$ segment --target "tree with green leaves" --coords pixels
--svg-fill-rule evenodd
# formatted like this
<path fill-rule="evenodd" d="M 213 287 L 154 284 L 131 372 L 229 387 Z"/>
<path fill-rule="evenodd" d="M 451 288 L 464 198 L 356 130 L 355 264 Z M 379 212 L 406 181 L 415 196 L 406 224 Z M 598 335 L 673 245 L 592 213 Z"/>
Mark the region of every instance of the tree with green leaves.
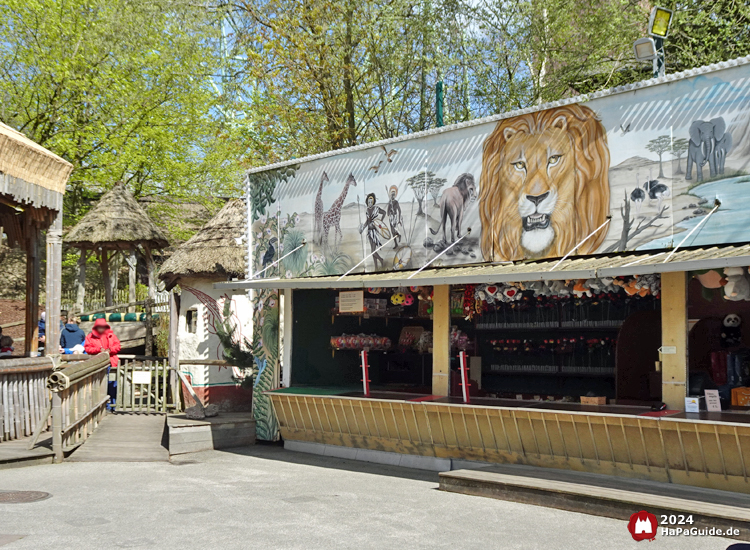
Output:
<path fill-rule="evenodd" d="M 747 1 L 729 0 L 665 0 L 661 5 L 675 11 L 670 27 L 669 37 L 664 41 L 666 66 L 667 73 L 671 73 L 745 56 L 750 55 L 750 5 Z"/>
<path fill-rule="evenodd" d="M 663 154 L 670 151 L 672 147 L 672 141 L 670 136 L 666 135 L 663 135 L 651 140 L 646 144 L 646 149 L 658 155 L 659 159 L 659 178 L 664 178 L 663 165 L 662 160 Z"/>
<path fill-rule="evenodd" d="M 94 199 L 120 179 L 125 181 L 136 197 L 192 198 L 214 206 L 215 197 L 236 193 L 238 185 L 238 163 L 246 153 L 238 129 L 228 123 L 219 110 L 225 98 L 216 93 L 213 85 L 222 63 L 217 46 L 220 36 L 219 15 L 187 0 L 156 0 L 144 3 L 125 0 L 71 0 L 63 5 L 53 0 L 6 0 L 0 9 L 0 119 L 75 165 L 65 197 L 65 222 L 74 222 Z"/>

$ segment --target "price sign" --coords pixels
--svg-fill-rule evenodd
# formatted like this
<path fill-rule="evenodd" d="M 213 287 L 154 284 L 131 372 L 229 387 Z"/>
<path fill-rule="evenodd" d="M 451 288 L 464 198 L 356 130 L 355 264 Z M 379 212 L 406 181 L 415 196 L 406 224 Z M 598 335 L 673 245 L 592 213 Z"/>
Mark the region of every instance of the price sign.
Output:
<path fill-rule="evenodd" d="M 360 313 L 364 311 L 364 291 L 343 291 L 339 292 L 339 313 Z"/>
<path fill-rule="evenodd" d="M 706 407 L 707 411 L 712 412 L 721 412 L 721 404 L 718 390 L 710 390 L 706 389 L 705 392 Z"/>

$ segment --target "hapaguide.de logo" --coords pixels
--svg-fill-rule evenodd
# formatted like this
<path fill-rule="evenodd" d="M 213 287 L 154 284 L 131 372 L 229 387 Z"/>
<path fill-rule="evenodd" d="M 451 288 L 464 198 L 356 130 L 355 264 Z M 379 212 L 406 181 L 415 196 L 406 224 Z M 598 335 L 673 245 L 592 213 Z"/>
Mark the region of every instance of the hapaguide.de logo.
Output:
<path fill-rule="evenodd" d="M 650 540 L 654 540 L 657 530 L 658 523 L 655 515 L 643 510 L 631 515 L 628 525 L 628 530 L 635 541 Z"/>

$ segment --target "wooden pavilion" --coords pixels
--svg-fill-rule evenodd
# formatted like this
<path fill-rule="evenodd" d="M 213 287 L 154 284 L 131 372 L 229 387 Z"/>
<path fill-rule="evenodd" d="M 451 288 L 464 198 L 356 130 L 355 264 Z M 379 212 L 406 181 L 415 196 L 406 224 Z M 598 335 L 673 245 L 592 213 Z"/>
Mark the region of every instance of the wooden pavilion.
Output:
<path fill-rule="evenodd" d="M 25 337 L 24 344 L 25 355 L 32 356 L 37 354 L 41 257 L 39 246 L 42 234 L 46 231 L 46 310 L 48 314 L 46 337 L 51 342 L 59 341 L 59 323 L 53 322 L 59 314 L 61 303 L 62 238 L 63 197 L 68 179 L 73 169 L 72 165 L 5 124 L 0 123 L 0 228 L 0 234 L 7 234 L 9 246 L 25 248 L 27 260 Z M 57 353 L 57 346 L 45 346 L 49 352 Z"/>
<path fill-rule="evenodd" d="M 80 249 L 77 302 L 77 309 L 82 312 L 85 293 L 85 268 L 88 255 L 93 252 L 98 256 L 103 278 L 106 306 L 113 306 L 112 288 L 110 276 L 110 261 L 117 252 L 127 254 L 126 261 L 129 267 L 129 299 L 131 303 L 136 301 L 137 260 L 139 251 L 146 264 L 148 271 L 149 298 L 154 298 L 156 290 L 155 269 L 152 251 L 168 246 L 167 236 L 154 223 L 123 182 L 118 182 L 112 189 L 104 194 L 99 201 L 69 232 L 65 238 L 66 244 Z"/>

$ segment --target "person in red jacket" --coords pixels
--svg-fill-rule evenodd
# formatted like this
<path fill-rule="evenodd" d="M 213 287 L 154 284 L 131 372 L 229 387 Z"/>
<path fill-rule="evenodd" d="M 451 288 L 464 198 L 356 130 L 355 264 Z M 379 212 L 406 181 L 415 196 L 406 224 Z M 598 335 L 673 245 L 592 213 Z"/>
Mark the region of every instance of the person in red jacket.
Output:
<path fill-rule="evenodd" d="M 110 366 L 107 370 L 108 374 L 111 368 L 117 368 L 119 361 L 117 354 L 121 351 L 121 343 L 108 324 L 105 319 L 101 318 L 95 321 L 91 332 L 85 337 L 84 348 L 86 353 L 92 355 L 98 354 L 102 352 L 108 352 L 110 356 Z M 112 406 L 116 402 L 117 388 L 116 381 L 109 380 L 108 385 L 108 394 L 110 397 L 110 402 L 106 407 L 111 410 Z"/>
<path fill-rule="evenodd" d="M 90 355 L 95 355 L 104 352 L 109 352 L 111 367 L 117 368 L 119 361 L 117 354 L 121 351 L 121 343 L 108 324 L 105 319 L 101 318 L 95 321 L 91 332 L 86 336 L 84 346 L 85 352 Z"/>

